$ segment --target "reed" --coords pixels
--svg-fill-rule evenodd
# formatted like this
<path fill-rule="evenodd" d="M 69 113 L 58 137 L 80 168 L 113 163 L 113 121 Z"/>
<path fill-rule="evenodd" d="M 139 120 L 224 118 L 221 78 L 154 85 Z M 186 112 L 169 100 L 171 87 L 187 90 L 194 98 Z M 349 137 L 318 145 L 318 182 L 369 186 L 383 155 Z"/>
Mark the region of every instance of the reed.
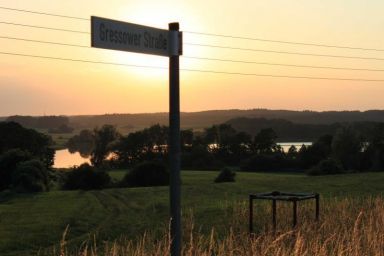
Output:
<path fill-rule="evenodd" d="M 341 256 L 384 255 L 384 200 L 382 196 L 376 197 L 354 198 L 332 198 L 321 201 L 321 213 L 319 222 L 314 221 L 313 205 L 309 202 L 299 205 L 299 223 L 295 229 L 291 229 L 291 209 L 288 204 L 278 204 L 278 228 L 276 232 L 271 231 L 270 218 L 270 204 L 260 203 L 255 210 L 257 233 L 251 235 L 247 232 L 248 208 L 245 202 L 233 203 L 228 212 L 228 229 L 223 232 L 217 232 L 214 226 L 209 233 L 203 233 L 194 220 L 192 210 L 186 211 L 187 213 L 184 217 L 183 244 L 182 255 L 189 256 L 201 255 L 206 256 L 264 255 L 283 256 L 316 256 L 337 255 Z M 121 238 L 114 241 L 96 242 L 96 238 L 91 238 L 80 246 L 70 250 L 65 242 L 66 229 L 59 247 L 52 251 L 40 252 L 39 255 L 65 256 L 120 256 L 169 255 L 170 238 L 166 229 L 162 237 L 156 237 L 147 232 L 136 239 Z"/>

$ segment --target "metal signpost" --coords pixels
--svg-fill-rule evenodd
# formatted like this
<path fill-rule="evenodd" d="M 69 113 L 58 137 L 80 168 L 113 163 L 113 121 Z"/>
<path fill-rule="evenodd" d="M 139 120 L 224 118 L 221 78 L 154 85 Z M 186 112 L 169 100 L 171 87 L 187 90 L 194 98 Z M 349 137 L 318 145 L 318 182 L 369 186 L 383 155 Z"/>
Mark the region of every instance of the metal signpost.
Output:
<path fill-rule="evenodd" d="M 140 53 L 157 55 L 169 57 L 169 122 L 170 130 L 169 147 L 170 169 L 170 207 L 171 229 L 171 256 L 179 256 L 181 252 L 181 230 L 180 189 L 180 101 L 179 78 L 179 55 L 182 55 L 182 34 L 179 30 L 179 23 L 169 23 L 169 30 L 155 28 L 119 21 L 92 16 L 91 19 L 91 46 L 99 48 L 126 51 Z"/>

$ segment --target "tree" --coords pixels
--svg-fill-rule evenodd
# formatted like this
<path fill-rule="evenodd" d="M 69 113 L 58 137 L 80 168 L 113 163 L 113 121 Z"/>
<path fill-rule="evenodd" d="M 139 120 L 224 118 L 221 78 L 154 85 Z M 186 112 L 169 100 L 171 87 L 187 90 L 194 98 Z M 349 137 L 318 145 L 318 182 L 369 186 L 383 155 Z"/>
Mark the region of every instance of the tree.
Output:
<path fill-rule="evenodd" d="M 182 152 L 187 151 L 187 150 L 190 151 L 193 145 L 194 137 L 193 131 L 191 130 L 181 130 L 180 134 L 180 138 L 181 148 Z"/>
<path fill-rule="evenodd" d="M 141 161 L 148 160 L 152 160 L 157 159 L 164 158 L 167 152 L 168 136 L 169 131 L 168 127 L 157 124 L 147 128 L 143 129 L 143 130 L 131 133 L 126 136 L 121 136 L 119 140 L 116 144 L 114 152 L 117 156 L 117 159 L 121 167 L 129 167 L 134 165 Z"/>
<path fill-rule="evenodd" d="M 27 151 L 24 151 L 20 149 L 12 149 L 0 155 L 0 191 L 11 187 L 12 185 L 12 178 L 16 169 L 18 164 L 32 159 L 32 155 Z"/>
<path fill-rule="evenodd" d="M 340 162 L 345 170 L 359 169 L 360 167 L 359 163 L 360 157 L 362 150 L 363 143 L 361 138 L 353 128 L 347 126 L 338 130 L 334 137 L 332 141 L 332 155 L 334 159 Z"/>
<path fill-rule="evenodd" d="M 94 144 L 95 144 L 94 140 L 94 136 L 92 131 L 87 129 L 83 129 L 85 130 L 81 130 L 79 134 L 72 137 L 68 140 L 67 145 L 69 152 L 73 153 L 75 152 L 79 152 L 82 157 L 86 158 L 90 156 L 94 148 Z"/>
<path fill-rule="evenodd" d="M 296 146 L 295 145 L 291 145 L 288 150 L 287 153 L 287 155 L 291 158 L 296 158 L 297 156 L 298 151 Z"/>
<path fill-rule="evenodd" d="M 12 181 L 12 185 L 16 192 L 43 192 L 49 190 L 49 172 L 41 161 L 35 159 L 19 163 L 13 173 Z"/>
<path fill-rule="evenodd" d="M 122 167 L 128 167 L 133 165 L 141 161 L 145 158 L 147 142 L 146 140 L 146 136 L 143 131 L 136 131 L 138 132 L 131 133 L 126 136 L 122 136 L 119 141 L 114 152 L 117 156 L 119 162 Z"/>
<path fill-rule="evenodd" d="M 156 124 L 148 128 L 143 131 L 147 138 L 148 147 L 148 151 L 149 151 L 162 154 L 166 149 L 166 144 L 167 146 L 168 140 L 169 130 L 167 126 L 162 126 L 158 124 Z"/>
<path fill-rule="evenodd" d="M 326 159 L 330 157 L 332 152 L 332 146 L 333 136 L 328 134 L 326 134 L 317 139 L 312 145 L 308 146 L 302 146 L 298 153 L 298 157 L 301 167 L 305 168 L 309 168 L 314 166 L 316 165 L 322 160 Z"/>
<path fill-rule="evenodd" d="M 278 148 L 276 142 L 277 136 L 275 132 L 272 128 L 268 128 L 264 129 L 261 129 L 259 133 L 254 137 L 253 148 L 254 152 L 258 154 L 266 154 L 275 152 Z"/>
<path fill-rule="evenodd" d="M 367 136 L 366 141 L 364 155 L 364 168 L 373 171 L 384 171 L 384 123 L 378 123 L 371 129 Z"/>
<path fill-rule="evenodd" d="M 241 160 L 243 158 L 247 156 L 250 147 L 251 141 L 251 136 L 244 132 L 237 132 L 231 125 L 227 124 L 222 124 L 220 125 L 215 125 L 209 128 L 205 129 L 204 138 L 205 145 L 209 148 L 210 152 L 214 154 L 218 158 L 222 161 L 228 164 L 238 164 Z"/>
<path fill-rule="evenodd" d="M 51 137 L 38 132 L 32 129 L 27 129 L 23 127 L 19 124 L 14 122 L 0 122 L 0 154 L 1 154 L 11 149 L 18 149 L 29 152 L 33 157 L 39 159 L 44 163 L 47 168 L 49 168 L 53 165 L 54 155 L 54 151 L 51 147 L 53 143 Z"/>
<path fill-rule="evenodd" d="M 198 144 L 194 144 L 191 149 L 190 152 L 183 152 L 181 156 L 181 160 L 182 168 L 185 169 L 204 170 L 211 169 L 215 169 L 219 168 L 223 166 L 222 162 L 214 157 L 214 156 L 208 149 L 205 145 Z"/>
<path fill-rule="evenodd" d="M 49 179 L 50 181 L 49 171 L 46 167 L 44 163 L 37 159 L 33 159 L 33 157 L 29 152 L 18 149 L 13 149 L 8 151 L 0 156 L 0 190 L 9 189 L 13 189 L 18 192 L 40 192 L 49 190 Z"/>
<path fill-rule="evenodd" d="M 105 125 L 100 128 L 95 128 L 94 131 L 94 148 L 91 154 L 91 163 L 96 167 L 101 167 L 103 163 L 103 162 L 108 156 L 112 150 L 113 149 L 114 141 L 115 143 L 120 136 L 120 135 L 114 126 L 110 125 Z"/>

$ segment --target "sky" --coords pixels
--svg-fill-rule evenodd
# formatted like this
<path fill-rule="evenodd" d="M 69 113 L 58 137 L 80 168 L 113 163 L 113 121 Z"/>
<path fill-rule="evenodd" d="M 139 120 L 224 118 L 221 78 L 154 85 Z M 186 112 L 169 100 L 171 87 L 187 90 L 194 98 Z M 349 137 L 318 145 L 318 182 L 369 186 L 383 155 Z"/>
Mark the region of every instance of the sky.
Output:
<path fill-rule="evenodd" d="M 213 0 L 174 0 L 151 1 L 133 0 L 81 0 L 36 0 L 32 1 L 0 0 L 0 116 L 17 115 L 76 115 L 93 114 L 167 112 L 169 108 L 168 57 L 90 48 L 90 34 L 59 31 L 6 24 L 3 22 L 89 32 L 91 15 L 166 29 L 169 22 L 179 22 L 183 37 L 183 54 L 180 58 L 181 111 L 190 112 L 217 109 L 247 109 L 258 108 L 323 111 L 332 110 L 355 110 L 384 109 L 384 71 L 371 71 L 379 69 L 384 70 L 384 14 L 384 1 L 374 0 L 270 0 L 266 1 L 248 0 L 233 1 Z M 125 64 L 126 66 L 86 63 L 8 55 L 3 53 L 19 54 Z M 84 18 L 85 20 L 49 16 L 4 9 L 4 7 Z M 324 47 L 274 42 L 279 41 L 376 49 L 370 50 Z M 87 47 L 63 46 L 10 39 L 14 38 L 82 45 Z M 289 78 L 280 76 L 357 79 L 380 81 L 367 81 Z M 335 67 L 367 70 L 353 70 L 301 67 L 297 66 Z M 344 58 L 307 55 L 307 54 L 357 57 L 361 58 Z M 232 48 L 244 48 L 275 52 L 252 51 Z M 128 65 L 145 66 L 155 66 L 160 68 L 133 67 Z M 269 64 L 296 65 L 296 67 L 273 65 Z M 235 37 L 251 38 L 260 40 L 248 40 Z M 286 54 L 276 52 L 290 52 L 301 54 Z M 207 60 L 202 58 L 216 59 L 232 61 Z M 238 75 L 229 73 L 244 73 L 249 75 Z"/>

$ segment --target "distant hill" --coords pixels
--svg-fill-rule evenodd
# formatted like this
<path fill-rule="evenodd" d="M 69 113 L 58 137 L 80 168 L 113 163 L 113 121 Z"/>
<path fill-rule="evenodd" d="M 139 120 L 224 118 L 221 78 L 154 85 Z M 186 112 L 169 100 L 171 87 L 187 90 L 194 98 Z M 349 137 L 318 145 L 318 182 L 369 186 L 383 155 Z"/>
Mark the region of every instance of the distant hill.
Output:
<path fill-rule="evenodd" d="M 339 122 L 361 122 L 365 121 L 378 122 L 384 122 L 384 110 L 356 111 L 329 111 L 325 112 L 307 111 L 274 110 L 260 109 L 251 109 L 249 110 L 216 110 L 197 112 L 185 112 L 181 113 L 181 125 L 183 129 L 202 129 L 210 126 L 214 124 L 220 124 L 232 119 L 241 117 L 250 118 L 282 119 L 299 124 L 331 124 Z M 165 125 L 168 125 L 168 113 L 150 113 L 146 114 L 113 114 L 86 116 L 69 116 L 69 121 L 72 127 L 81 128 L 100 126 L 107 123 L 112 124 L 127 132 L 141 129 L 157 123 Z"/>
<path fill-rule="evenodd" d="M 18 123 L 23 126 L 28 128 L 43 129 L 54 129 L 64 125 L 65 126 L 67 126 L 69 122 L 69 118 L 65 116 L 41 116 L 37 117 L 29 116 L 22 116 L 17 115 L 13 116 L 10 116 L 5 120 L 9 122 L 14 122 Z"/>
<path fill-rule="evenodd" d="M 261 109 L 240 110 L 234 109 L 232 110 L 214 110 L 198 112 L 185 112 L 181 113 L 181 123 L 182 129 L 189 129 L 200 130 L 208 127 L 214 124 L 224 123 L 232 119 L 243 117 L 244 118 L 282 119 L 296 124 L 317 125 L 328 125 L 339 122 L 384 122 L 384 110 L 354 111 L 328 111 L 324 112 L 308 111 L 275 110 Z M 142 129 L 151 125 L 156 124 L 168 125 L 168 113 L 145 113 L 141 114 L 118 114 L 90 115 L 68 116 L 68 125 L 74 128 L 81 129 L 92 129 L 97 126 L 101 126 L 105 124 L 109 124 L 116 125 L 121 132 L 126 133 Z M 41 117 L 34 117 L 36 118 L 41 120 Z"/>

